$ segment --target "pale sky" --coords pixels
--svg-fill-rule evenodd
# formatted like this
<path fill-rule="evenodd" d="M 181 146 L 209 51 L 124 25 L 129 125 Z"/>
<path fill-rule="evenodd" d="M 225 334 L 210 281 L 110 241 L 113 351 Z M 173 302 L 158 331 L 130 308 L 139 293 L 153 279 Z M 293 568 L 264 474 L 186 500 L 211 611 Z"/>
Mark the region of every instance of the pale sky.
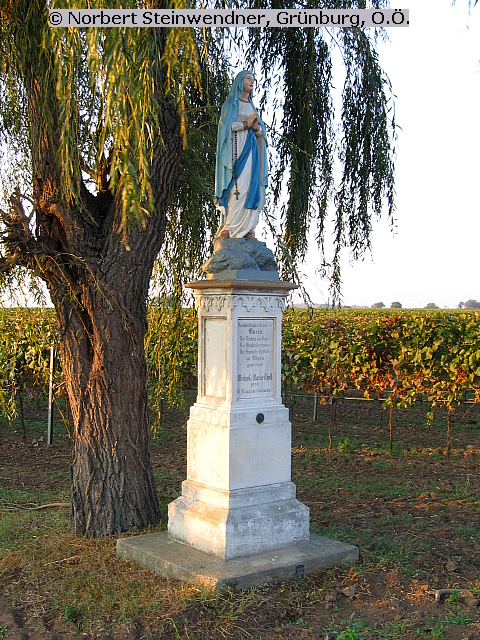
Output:
<path fill-rule="evenodd" d="M 396 165 L 396 231 L 393 235 L 386 220 L 374 221 L 372 256 L 350 265 L 347 253 L 343 261 L 343 304 L 368 306 L 382 300 L 388 308 L 392 301 L 400 301 L 404 307 L 423 307 L 431 301 L 442 307 L 456 307 L 459 301 L 480 297 L 480 3 L 468 16 L 468 0 L 458 0 L 453 8 L 450 0 L 411 0 L 400 7 L 410 9 L 410 27 L 387 29 L 391 42 L 379 44 L 380 62 L 391 79 L 396 99 L 396 122 L 403 129 L 398 131 L 398 151 Z M 323 303 L 328 299 L 328 283 L 315 276 L 315 251 L 311 250 L 303 269 L 303 282 L 314 302 Z"/>

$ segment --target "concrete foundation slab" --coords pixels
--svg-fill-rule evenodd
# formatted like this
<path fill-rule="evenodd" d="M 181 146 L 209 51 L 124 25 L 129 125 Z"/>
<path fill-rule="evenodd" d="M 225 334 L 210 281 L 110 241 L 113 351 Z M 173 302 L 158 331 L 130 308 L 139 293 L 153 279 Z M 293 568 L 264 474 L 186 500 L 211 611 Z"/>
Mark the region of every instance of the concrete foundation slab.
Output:
<path fill-rule="evenodd" d="M 323 568 L 339 564 L 355 563 L 360 555 L 357 547 L 315 535 L 289 546 L 258 554 L 226 560 L 191 547 L 171 539 L 166 532 L 119 539 L 117 543 L 117 555 L 122 558 L 131 560 L 162 576 L 215 587 L 230 586 L 237 590 L 244 590 L 257 585 L 282 581 L 317 572 Z"/>

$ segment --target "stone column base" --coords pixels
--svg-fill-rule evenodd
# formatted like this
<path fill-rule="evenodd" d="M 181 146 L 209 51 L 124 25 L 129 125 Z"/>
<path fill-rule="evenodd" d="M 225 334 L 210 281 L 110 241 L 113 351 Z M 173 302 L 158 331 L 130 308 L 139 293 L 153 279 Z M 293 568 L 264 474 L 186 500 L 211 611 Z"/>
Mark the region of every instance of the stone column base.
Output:
<path fill-rule="evenodd" d="M 182 485 L 182 496 L 170 504 L 168 510 L 169 519 L 168 530 L 170 538 L 189 545 L 206 553 L 217 555 L 225 560 L 259 553 L 287 546 L 309 537 L 309 509 L 295 498 L 296 490 L 295 485 L 289 482 L 231 490 L 216 489 L 187 479 Z"/>

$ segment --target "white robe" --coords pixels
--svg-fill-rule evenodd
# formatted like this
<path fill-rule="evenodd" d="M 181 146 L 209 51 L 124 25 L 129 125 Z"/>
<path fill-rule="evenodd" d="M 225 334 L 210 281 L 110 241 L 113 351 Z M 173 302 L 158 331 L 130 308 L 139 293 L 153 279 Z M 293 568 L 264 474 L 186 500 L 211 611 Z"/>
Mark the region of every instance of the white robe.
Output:
<path fill-rule="evenodd" d="M 265 203 L 265 187 L 260 184 L 260 200 L 258 208 L 254 210 L 246 209 L 245 206 L 248 196 L 250 184 L 252 164 L 252 154 L 250 153 L 243 170 L 227 196 L 228 205 L 226 209 L 217 203 L 217 207 L 221 212 L 224 225 L 220 226 L 219 233 L 228 229 L 230 238 L 242 238 L 249 232 L 254 230 L 259 220 L 259 214 Z M 243 128 L 243 124 L 254 111 L 251 103 L 240 100 L 237 119 L 232 126 L 232 167 L 235 161 L 235 135 L 237 139 L 237 159 L 240 155 L 247 139 L 248 130 Z M 263 175 L 264 158 L 262 141 L 257 139 L 263 138 L 263 132 L 261 128 L 256 134 L 260 160 L 260 176 Z"/>

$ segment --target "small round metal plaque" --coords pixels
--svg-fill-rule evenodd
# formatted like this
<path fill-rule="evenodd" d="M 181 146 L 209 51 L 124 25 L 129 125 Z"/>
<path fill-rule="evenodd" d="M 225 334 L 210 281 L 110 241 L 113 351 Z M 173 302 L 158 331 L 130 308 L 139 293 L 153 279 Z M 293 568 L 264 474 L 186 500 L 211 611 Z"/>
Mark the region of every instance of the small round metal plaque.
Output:
<path fill-rule="evenodd" d="M 256 417 L 256 420 L 258 424 L 262 424 L 264 421 L 264 414 L 262 413 L 258 413 Z"/>

